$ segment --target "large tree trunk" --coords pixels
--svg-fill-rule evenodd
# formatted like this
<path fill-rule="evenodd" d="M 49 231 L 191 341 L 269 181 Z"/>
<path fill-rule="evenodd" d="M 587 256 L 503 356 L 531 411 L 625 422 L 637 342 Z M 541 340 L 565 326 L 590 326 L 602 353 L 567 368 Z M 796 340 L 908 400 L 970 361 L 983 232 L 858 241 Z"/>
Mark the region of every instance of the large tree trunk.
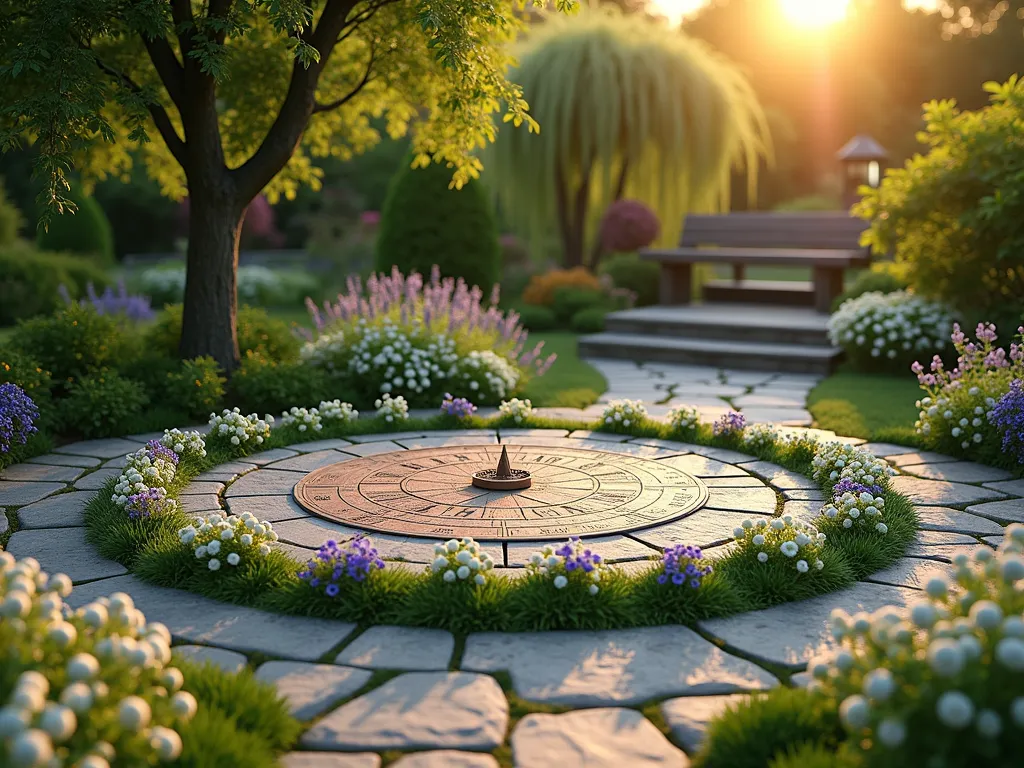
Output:
<path fill-rule="evenodd" d="M 189 237 L 187 255 L 187 272 L 180 354 L 183 360 L 210 355 L 228 375 L 238 366 L 240 356 L 236 333 L 237 290 L 236 285 L 239 241 L 246 205 L 238 201 L 231 184 L 220 174 L 211 174 L 214 178 L 190 179 L 189 220 Z"/>

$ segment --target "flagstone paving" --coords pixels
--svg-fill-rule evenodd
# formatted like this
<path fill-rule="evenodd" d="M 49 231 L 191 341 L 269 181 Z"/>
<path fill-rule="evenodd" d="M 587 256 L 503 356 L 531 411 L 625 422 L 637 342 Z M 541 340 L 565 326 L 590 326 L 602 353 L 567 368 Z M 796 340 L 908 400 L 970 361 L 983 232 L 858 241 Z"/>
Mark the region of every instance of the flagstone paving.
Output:
<path fill-rule="evenodd" d="M 516 766 L 685 766 L 699 748 L 709 720 L 727 706 L 775 686 L 802 684 L 806 662 L 832 644 L 824 623 L 831 609 L 864 610 L 914 601 L 930 576 L 947 573 L 951 559 L 1001 542 L 1005 523 L 1024 520 L 1024 482 L 979 465 L 889 444 L 865 445 L 900 469 L 893 485 L 914 497 L 922 528 L 902 559 L 847 589 L 810 600 L 699 623 L 697 627 L 669 626 L 599 632 L 480 633 L 459 639 L 442 630 L 378 626 L 357 633 L 355 624 L 262 612 L 147 584 L 101 556 L 85 541 L 84 509 L 96 491 L 143 442 L 114 439 L 73 444 L 4 472 L 0 493 L 0 533 L 15 523 L 8 547 L 17 557 L 35 556 L 46 570 L 66 572 L 77 583 L 69 601 L 74 607 L 115 592 L 127 592 L 151 621 L 165 622 L 174 637 L 174 656 L 234 669 L 249 665 L 260 678 L 273 682 L 307 728 L 295 751 L 282 759 L 284 768 L 377 768 L 383 752 L 409 752 L 391 764 L 404 768 L 491 768 L 498 764 L 491 752 L 501 745 Z M 327 537 L 352 535 L 356 530 L 314 518 L 291 499 L 291 489 L 310 469 L 331 462 L 414 447 L 510 440 L 523 444 L 583 447 L 651 459 L 700 478 L 709 487 L 709 503 L 688 517 L 661 526 L 588 540 L 619 567 L 632 572 L 649 566 L 642 560 L 677 541 L 727 548 L 733 527 L 746 516 L 773 515 L 781 502 L 789 512 L 812 515 L 822 495 L 807 479 L 737 452 L 663 440 L 563 430 L 477 430 L 366 435 L 276 449 L 215 468 L 196 479 L 182 494 L 182 503 L 195 510 L 222 508 L 275 521 L 284 549 L 305 560 Z M 392 567 L 418 569 L 432 559 L 432 541 L 408 537 L 374 535 L 375 543 Z M 520 574 L 534 544 L 484 542 L 507 574 Z M 536 705 L 571 708 L 562 714 L 529 713 L 510 728 L 508 695 Z M 812 384 L 764 380 L 763 397 L 790 398 Z M 668 739 L 636 708 L 656 701 L 669 733 Z M 744 398 L 758 407 L 775 407 L 774 401 Z M 678 388 L 658 391 L 678 397 Z"/>

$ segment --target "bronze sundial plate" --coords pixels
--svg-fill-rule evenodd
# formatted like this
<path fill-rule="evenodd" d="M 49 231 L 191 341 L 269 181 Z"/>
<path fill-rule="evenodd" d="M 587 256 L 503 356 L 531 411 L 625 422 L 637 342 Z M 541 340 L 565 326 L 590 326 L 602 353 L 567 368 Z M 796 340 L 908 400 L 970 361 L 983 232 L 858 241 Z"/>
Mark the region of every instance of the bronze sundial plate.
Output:
<path fill-rule="evenodd" d="M 555 540 L 571 535 L 591 536 L 620 533 L 675 521 L 696 511 L 707 501 L 708 489 L 699 479 L 657 461 L 593 450 L 505 444 L 512 467 L 532 473 L 532 488 L 499 492 L 472 486 L 472 474 L 496 467 L 503 445 L 496 445 L 456 446 L 380 454 L 354 459 L 316 470 L 302 479 L 293 490 L 298 503 L 315 515 L 339 523 L 372 531 L 431 538 L 472 537 L 481 540 Z"/>

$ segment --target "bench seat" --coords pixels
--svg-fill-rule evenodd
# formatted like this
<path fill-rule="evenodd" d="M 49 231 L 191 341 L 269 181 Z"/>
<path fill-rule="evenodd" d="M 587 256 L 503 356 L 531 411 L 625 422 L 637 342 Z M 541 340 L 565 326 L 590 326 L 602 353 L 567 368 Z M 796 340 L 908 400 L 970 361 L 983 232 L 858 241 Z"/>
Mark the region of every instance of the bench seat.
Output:
<path fill-rule="evenodd" d="M 831 266 L 843 268 L 867 266 L 870 260 L 865 249 L 848 250 L 834 249 L 802 249 L 782 248 L 680 247 L 669 249 L 649 249 L 641 252 L 641 258 L 661 262 L 707 263 L 721 262 L 750 265 L 782 265 L 798 267 Z"/>

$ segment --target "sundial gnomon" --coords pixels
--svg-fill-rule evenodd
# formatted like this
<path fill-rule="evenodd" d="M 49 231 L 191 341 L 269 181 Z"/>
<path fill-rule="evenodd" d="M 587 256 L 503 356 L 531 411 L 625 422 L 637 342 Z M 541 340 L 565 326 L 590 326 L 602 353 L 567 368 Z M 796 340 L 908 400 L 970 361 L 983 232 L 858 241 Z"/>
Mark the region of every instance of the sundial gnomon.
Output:
<path fill-rule="evenodd" d="M 373 531 L 434 538 L 471 536 L 481 540 L 532 540 L 557 539 L 572 535 L 602 535 L 639 529 L 670 522 L 690 514 L 704 505 L 709 491 L 701 481 L 659 461 L 586 449 L 505 444 L 513 466 L 532 473 L 532 488 L 514 491 L 490 491 L 472 486 L 472 473 L 496 467 L 503 445 L 457 446 L 395 452 L 353 459 L 313 471 L 297 484 L 293 494 L 300 505 L 316 515 L 342 524 Z"/>

